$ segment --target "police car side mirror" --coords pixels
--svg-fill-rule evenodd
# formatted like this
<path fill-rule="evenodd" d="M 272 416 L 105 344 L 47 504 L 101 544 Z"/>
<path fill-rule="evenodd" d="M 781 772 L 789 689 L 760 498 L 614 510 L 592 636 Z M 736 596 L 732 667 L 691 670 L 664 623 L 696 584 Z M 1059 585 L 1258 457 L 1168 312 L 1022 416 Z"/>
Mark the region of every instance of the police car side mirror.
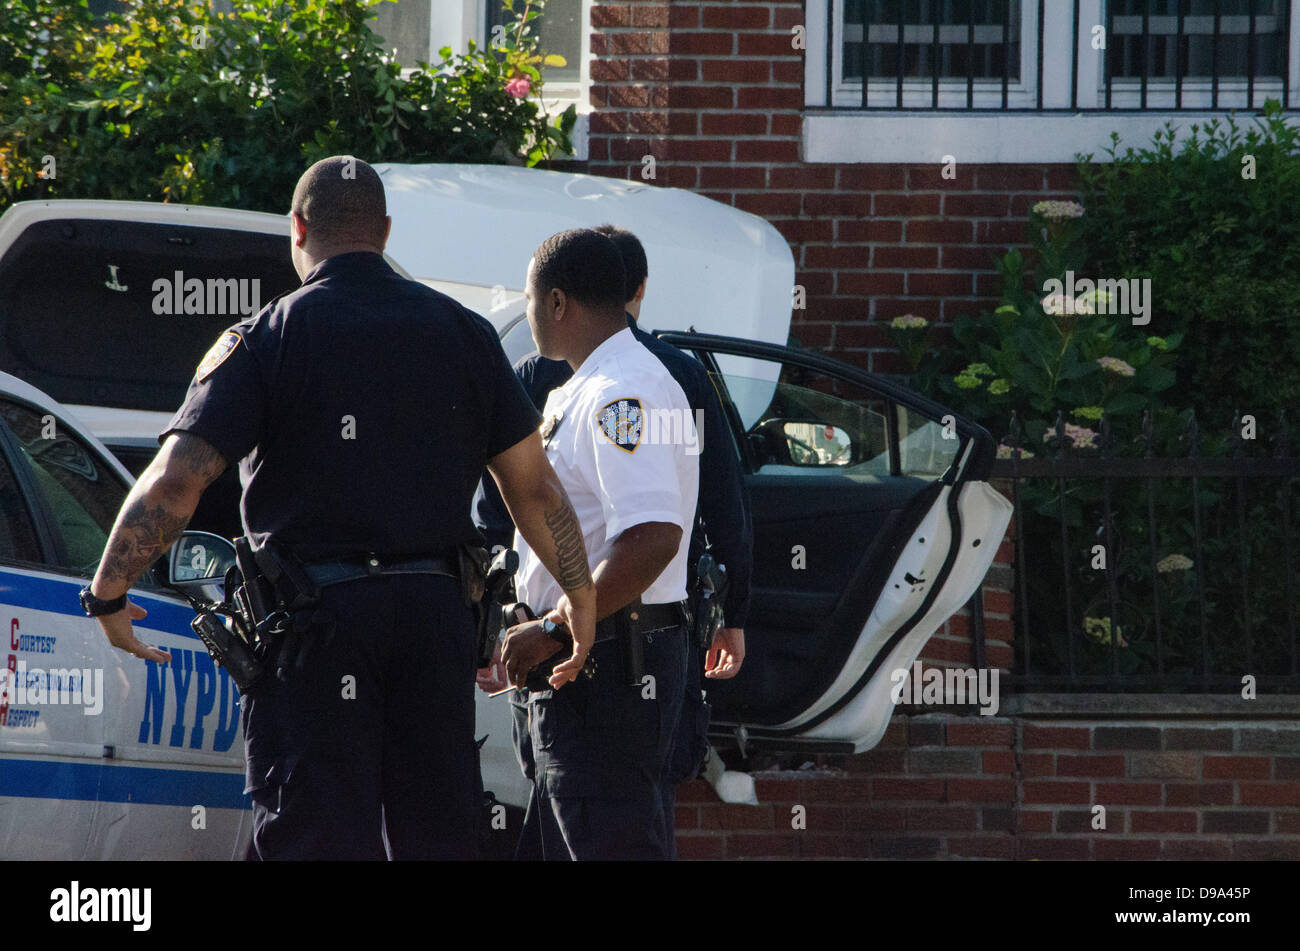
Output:
<path fill-rule="evenodd" d="M 173 585 L 216 583 L 223 581 L 228 568 L 237 563 L 234 545 L 226 539 L 211 533 L 194 531 L 183 533 L 173 546 L 170 555 L 168 571 L 168 582 Z"/>

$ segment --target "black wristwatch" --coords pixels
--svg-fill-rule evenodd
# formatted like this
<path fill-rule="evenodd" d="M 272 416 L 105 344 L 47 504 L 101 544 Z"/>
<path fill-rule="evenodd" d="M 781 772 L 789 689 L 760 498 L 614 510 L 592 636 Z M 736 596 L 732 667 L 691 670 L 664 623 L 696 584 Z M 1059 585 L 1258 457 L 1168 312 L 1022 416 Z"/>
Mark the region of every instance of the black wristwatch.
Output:
<path fill-rule="evenodd" d="M 123 609 L 126 603 L 126 595 L 124 594 L 112 600 L 102 600 L 93 595 L 89 586 L 80 591 L 80 601 L 88 617 L 97 617 L 115 613 Z"/>

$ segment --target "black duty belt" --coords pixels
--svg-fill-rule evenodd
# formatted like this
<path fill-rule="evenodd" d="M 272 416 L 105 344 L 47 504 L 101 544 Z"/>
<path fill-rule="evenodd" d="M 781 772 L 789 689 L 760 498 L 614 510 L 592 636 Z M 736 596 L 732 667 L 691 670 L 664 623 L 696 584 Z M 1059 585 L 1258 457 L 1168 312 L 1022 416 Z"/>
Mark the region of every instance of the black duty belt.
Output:
<path fill-rule="evenodd" d="M 625 618 L 630 634 L 640 634 L 678 626 L 686 620 L 685 601 L 647 605 L 635 602 L 618 612 L 598 622 L 596 626 L 596 640 L 601 641 L 617 636 L 622 619 Z"/>
<path fill-rule="evenodd" d="M 307 565 L 306 572 L 313 582 L 319 587 L 375 576 L 411 574 L 433 574 L 459 578 L 458 558 L 445 556 L 421 558 L 410 558 L 388 561 L 381 556 L 369 554 L 360 558 L 344 559 Z"/>

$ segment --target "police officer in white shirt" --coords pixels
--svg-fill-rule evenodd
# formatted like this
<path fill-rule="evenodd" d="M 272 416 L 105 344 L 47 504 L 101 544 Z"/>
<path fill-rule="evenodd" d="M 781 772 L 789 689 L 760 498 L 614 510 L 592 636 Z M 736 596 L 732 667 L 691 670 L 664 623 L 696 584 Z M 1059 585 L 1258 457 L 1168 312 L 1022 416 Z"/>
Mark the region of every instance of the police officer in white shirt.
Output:
<path fill-rule="evenodd" d="M 529 322 L 540 354 L 569 362 L 576 374 L 547 398 L 541 430 L 547 454 L 576 509 L 597 590 L 597 632 L 586 673 L 560 689 L 528 692 L 528 731 L 535 761 L 533 788 L 519 847 L 519 857 L 553 859 L 660 859 L 669 857 L 659 785 L 681 707 L 687 651 L 685 613 L 689 538 L 697 501 L 699 437 L 686 395 L 661 362 L 634 337 L 624 317 L 623 265 L 615 243 L 591 229 L 565 231 L 542 242 L 529 264 L 526 286 Z M 531 669 L 562 649 L 538 621 L 510 629 L 502 653 L 510 682 L 521 687 Z M 516 593 L 539 615 L 565 603 L 563 589 L 518 536 L 521 561 Z"/>

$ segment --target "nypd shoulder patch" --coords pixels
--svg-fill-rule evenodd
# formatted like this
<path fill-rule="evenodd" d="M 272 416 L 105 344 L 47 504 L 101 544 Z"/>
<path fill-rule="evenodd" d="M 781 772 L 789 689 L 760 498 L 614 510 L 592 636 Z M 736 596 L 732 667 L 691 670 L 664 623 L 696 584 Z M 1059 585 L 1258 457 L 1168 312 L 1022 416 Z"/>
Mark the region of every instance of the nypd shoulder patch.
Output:
<path fill-rule="evenodd" d="M 225 331 L 205 355 L 197 367 L 196 376 L 199 382 L 204 381 L 234 350 L 241 340 L 239 334 L 233 331 Z"/>
<path fill-rule="evenodd" d="M 607 404 L 595 413 L 602 433 L 615 445 L 630 453 L 634 452 L 641 440 L 643 429 L 643 410 L 640 400 L 635 398 L 620 398 Z"/>

